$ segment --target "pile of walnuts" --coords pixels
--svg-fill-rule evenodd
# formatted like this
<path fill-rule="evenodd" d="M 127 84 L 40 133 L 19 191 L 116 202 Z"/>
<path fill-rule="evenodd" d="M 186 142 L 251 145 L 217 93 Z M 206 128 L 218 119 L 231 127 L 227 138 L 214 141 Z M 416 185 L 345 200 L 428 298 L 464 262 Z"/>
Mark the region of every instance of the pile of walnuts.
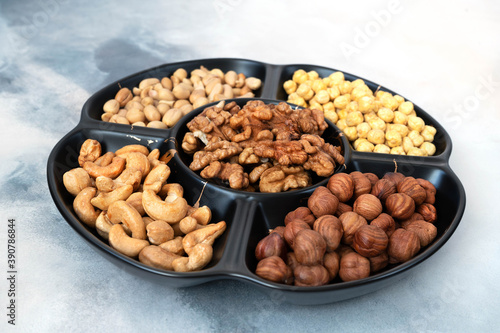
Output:
<path fill-rule="evenodd" d="M 260 100 L 253 100 L 240 107 L 234 101 L 227 104 L 223 102 L 207 108 L 187 124 L 189 130 L 183 138 L 182 149 L 193 157 L 189 167 L 192 171 L 199 171 L 201 176 L 206 179 L 216 179 L 223 182 L 232 188 L 246 191 L 279 192 L 305 187 L 312 184 L 310 171 L 321 177 L 329 177 L 334 173 L 336 166 L 344 164 L 344 159 L 338 147 L 326 142 L 321 136 L 328 126 L 321 111 L 313 109 L 293 109 L 284 101 L 277 105 L 267 104 Z"/>
<path fill-rule="evenodd" d="M 308 199 L 308 207 L 300 207 L 288 213 L 284 220 L 285 226 L 279 226 L 274 229 L 257 244 L 255 254 L 258 261 L 256 272 L 258 276 L 271 281 L 299 286 L 320 286 L 340 280 L 345 282 L 365 278 L 391 265 L 406 262 L 416 255 L 421 249 L 431 243 L 437 235 L 437 229 L 433 224 L 438 217 L 434 206 L 436 191 L 434 185 L 425 179 L 406 176 L 398 172 L 388 172 L 381 178 L 372 173 L 364 173 L 356 171 L 350 173 L 339 173 L 332 176 L 326 186 L 319 186 Z"/>

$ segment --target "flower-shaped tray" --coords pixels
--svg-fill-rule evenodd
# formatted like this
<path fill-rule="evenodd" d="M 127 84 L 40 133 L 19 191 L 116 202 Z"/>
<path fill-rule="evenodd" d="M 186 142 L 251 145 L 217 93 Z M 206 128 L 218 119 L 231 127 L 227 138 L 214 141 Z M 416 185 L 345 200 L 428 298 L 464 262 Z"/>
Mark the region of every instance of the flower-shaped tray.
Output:
<path fill-rule="evenodd" d="M 245 281 L 283 301 L 298 304 L 324 304 L 355 297 L 378 290 L 404 277 L 443 246 L 457 228 L 465 209 L 465 191 L 460 181 L 448 165 L 452 144 L 444 128 L 428 114 L 415 104 L 415 111 L 426 123 L 438 129 L 435 138 L 436 152 L 435 156 L 419 157 L 360 152 L 355 151 L 343 136 L 338 136 L 339 131 L 332 123 L 323 136 L 329 142 L 342 147 L 346 162 L 342 169 L 346 172 L 358 171 L 374 173 L 381 178 L 385 172 L 397 170 L 405 175 L 427 179 L 434 184 L 437 190 L 435 205 L 438 213 L 438 219 L 435 223 L 438 233 L 434 241 L 413 258 L 405 263 L 390 267 L 367 278 L 349 282 L 338 282 L 318 287 L 299 287 L 280 284 L 262 279 L 254 273 L 257 263 L 254 253 L 257 242 L 265 236 L 270 229 L 283 224 L 286 213 L 300 206 L 306 205 L 307 199 L 318 185 L 326 185 L 326 180 L 319 181 L 309 188 L 276 194 L 247 192 L 235 190 L 206 181 L 188 168 L 190 157 L 183 153 L 180 144 L 187 129 L 185 124 L 205 108 L 194 110 L 169 129 L 158 129 L 103 122 L 101 118 L 103 104 L 115 95 L 120 87 L 134 88 L 144 78 L 170 76 L 177 68 L 185 68 L 189 72 L 202 66 L 209 69 L 218 68 L 225 72 L 231 70 L 262 79 L 262 87 L 255 92 L 255 97 L 269 103 L 285 101 L 287 97 L 282 84 L 290 79 L 296 69 L 316 70 L 322 78 L 338 70 L 309 64 L 275 65 L 243 59 L 218 58 L 197 60 L 167 64 L 137 73 L 113 83 L 94 94 L 84 105 L 79 124 L 59 141 L 53 149 L 48 159 L 47 172 L 49 189 L 56 206 L 69 225 L 98 252 L 122 268 L 145 279 L 161 280 L 166 285 L 176 287 L 186 287 L 222 279 L 236 279 Z M 103 151 L 114 151 L 128 144 L 142 144 L 152 150 L 158 148 L 162 155 L 172 148 L 179 151 L 169 163 L 172 173 L 168 181 L 180 183 L 184 188 L 184 197 L 192 205 L 201 197 L 200 204 L 211 207 L 214 222 L 224 220 L 227 224 L 227 231 L 215 241 L 213 259 L 202 271 L 182 273 L 157 269 L 145 265 L 116 251 L 93 230 L 80 222 L 72 207 L 73 196 L 66 191 L 61 178 L 65 172 L 78 166 L 77 160 L 82 143 L 88 138 L 98 140 L 102 145 Z M 374 91 L 378 89 L 395 93 L 370 81 L 363 80 Z M 351 81 L 361 78 L 344 72 L 345 78 Z M 242 105 L 247 101 L 241 98 L 238 103 Z"/>

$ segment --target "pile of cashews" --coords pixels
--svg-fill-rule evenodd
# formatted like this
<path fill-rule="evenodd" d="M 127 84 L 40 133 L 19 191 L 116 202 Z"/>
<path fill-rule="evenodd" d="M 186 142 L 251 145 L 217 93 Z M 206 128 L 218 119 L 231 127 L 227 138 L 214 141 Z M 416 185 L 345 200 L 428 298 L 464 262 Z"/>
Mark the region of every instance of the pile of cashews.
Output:
<path fill-rule="evenodd" d="M 191 207 L 183 196 L 183 187 L 177 183 L 167 183 L 170 173 L 168 163 L 173 155 L 169 151 L 162 156 L 157 148 L 151 151 L 146 147 L 138 144 L 127 145 L 114 152 L 107 152 L 103 154 L 101 144 L 96 140 L 88 139 L 82 144 L 78 160 L 79 166 L 63 173 L 63 183 L 68 192 L 74 196 L 73 208 L 80 221 L 97 232 L 102 238 L 108 241 L 110 246 L 124 255 L 137 259 L 144 264 L 156 268 L 181 272 L 197 271 L 205 267 L 212 259 L 214 242 L 226 230 L 226 222 L 222 221 L 215 223 L 211 222 L 212 212 L 208 206 L 199 207 L 197 202 Z"/>

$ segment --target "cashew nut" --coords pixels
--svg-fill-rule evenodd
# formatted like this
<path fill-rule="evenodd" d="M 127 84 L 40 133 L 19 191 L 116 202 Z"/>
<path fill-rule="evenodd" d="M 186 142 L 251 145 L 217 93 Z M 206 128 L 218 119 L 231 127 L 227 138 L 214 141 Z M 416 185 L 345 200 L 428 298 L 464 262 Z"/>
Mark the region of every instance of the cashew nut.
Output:
<path fill-rule="evenodd" d="M 112 152 L 108 152 L 106 153 L 95 160 L 94 163 L 99 166 L 105 166 L 109 165 L 112 161 L 113 157 L 115 157 L 115 154 Z"/>
<path fill-rule="evenodd" d="M 187 201 L 181 196 L 177 196 L 172 193 L 168 195 L 164 202 L 160 197 L 156 195 L 155 191 L 149 190 L 144 190 L 142 200 L 143 206 L 147 214 L 154 219 L 159 220 L 163 220 L 170 224 L 176 223 L 180 221 L 186 214 L 188 206 Z"/>
<path fill-rule="evenodd" d="M 221 221 L 221 222 L 210 224 L 205 227 L 191 232 L 184 236 L 183 241 L 182 241 L 185 252 L 189 255 L 193 249 L 196 245 L 201 243 L 206 244 L 212 246 L 216 238 L 217 238 L 225 231 L 226 227 L 226 221 Z"/>
<path fill-rule="evenodd" d="M 125 166 L 125 159 L 121 158 L 122 157 L 115 156 L 110 164 L 105 166 L 100 166 L 93 162 L 87 161 L 83 164 L 83 168 L 88 172 L 90 176 L 96 178 L 100 176 L 105 176 L 114 179 L 124 170 Z"/>
<path fill-rule="evenodd" d="M 145 178 L 143 185 L 143 190 L 148 190 L 146 189 L 152 190 L 156 193 L 158 193 L 170 175 L 170 168 L 165 164 L 159 164 L 153 168 Z"/>
<path fill-rule="evenodd" d="M 141 216 L 143 216 L 146 214 L 142 204 L 142 192 L 133 192 L 125 201 L 128 203 L 138 211 Z"/>
<path fill-rule="evenodd" d="M 182 255 L 185 254 L 184 247 L 183 249 L 182 242 L 182 236 L 178 236 L 173 239 L 158 245 L 162 248 L 167 251 L 178 255 Z"/>
<path fill-rule="evenodd" d="M 100 193 L 103 192 L 110 192 L 116 189 L 116 186 L 113 180 L 113 179 L 104 176 L 100 176 L 95 179 L 95 185 Z"/>
<path fill-rule="evenodd" d="M 161 269 L 169 270 L 173 270 L 172 263 L 174 260 L 180 258 L 180 256 L 155 245 L 150 245 L 143 248 L 139 254 L 139 261 L 149 266 Z"/>
<path fill-rule="evenodd" d="M 138 190 L 140 186 L 142 178 L 142 172 L 139 170 L 132 167 L 126 167 L 120 175 L 114 180 L 115 184 L 115 186 L 122 185 L 132 185 L 134 189 L 134 192 Z"/>
<path fill-rule="evenodd" d="M 78 159 L 79 165 L 82 166 L 87 161 L 93 162 L 98 158 L 100 157 L 101 153 L 101 145 L 97 140 L 87 139 L 82 145 L 80 149 L 80 153 Z"/>
<path fill-rule="evenodd" d="M 107 213 L 108 217 L 112 223 L 117 224 L 122 223 L 127 226 L 130 230 L 133 238 L 144 240 L 146 239 L 146 229 L 142 217 L 136 209 L 126 202 L 122 200 L 117 201 L 109 205 Z"/>
<path fill-rule="evenodd" d="M 198 222 L 197 221 L 194 217 L 189 216 L 185 216 L 179 223 L 179 229 L 185 234 L 187 234 L 197 229 Z"/>
<path fill-rule="evenodd" d="M 163 162 L 159 160 L 160 156 L 160 151 L 159 149 L 155 149 L 151 151 L 147 157 L 150 162 L 151 166 L 151 168 L 153 168 L 160 164 L 163 164 Z"/>
<path fill-rule="evenodd" d="M 137 144 L 133 144 L 131 145 L 127 145 L 121 148 L 116 151 L 115 152 L 116 155 L 121 157 L 126 158 L 127 155 L 132 152 L 138 152 L 146 156 L 149 155 L 149 150 L 147 147 Z"/>
<path fill-rule="evenodd" d="M 132 238 L 127 235 L 121 224 L 114 224 L 111 228 L 109 232 L 109 242 L 111 246 L 119 252 L 133 258 L 137 257 L 143 248 L 150 245 L 148 241 L 143 239 Z"/>
<path fill-rule="evenodd" d="M 142 218 L 145 225 L 147 227 L 148 224 L 154 222 L 152 221 L 156 221 L 155 220 L 148 216 L 143 216 Z"/>
<path fill-rule="evenodd" d="M 77 196 L 84 188 L 92 186 L 92 181 L 88 173 L 82 168 L 75 168 L 68 171 L 63 174 L 63 183 L 68 192 L 72 194 L 73 196 Z"/>
<path fill-rule="evenodd" d="M 91 199 L 95 196 L 97 190 L 93 187 L 86 187 L 76 196 L 73 202 L 73 207 L 75 212 L 81 221 L 85 223 L 88 227 L 95 227 L 96 220 L 100 213 L 100 211 L 95 209 L 91 203 Z"/>
<path fill-rule="evenodd" d="M 102 211 L 99 215 L 96 220 L 95 225 L 97 233 L 102 237 L 107 240 L 109 239 L 109 232 L 111 228 L 113 225 L 107 216 L 106 212 Z"/>
<path fill-rule="evenodd" d="M 211 222 L 212 217 L 212 213 L 209 207 L 207 206 L 203 206 L 201 207 L 196 209 L 190 214 L 188 215 L 196 219 L 197 223 L 201 225 L 206 225 Z"/>
<path fill-rule="evenodd" d="M 117 201 L 122 200 L 126 200 L 133 193 L 133 189 L 132 185 L 124 185 L 110 192 L 101 192 L 95 197 L 91 199 L 91 204 L 96 207 L 102 210 L 107 210 L 110 204 Z"/>
<path fill-rule="evenodd" d="M 194 245 L 188 257 L 184 257 L 178 258 L 172 261 L 172 266 L 175 272 L 187 272 L 199 270 L 203 268 L 211 261 L 213 254 L 213 249 L 211 245 L 202 243 Z"/>
<path fill-rule="evenodd" d="M 170 183 L 162 186 L 161 190 L 157 193 L 159 197 L 164 198 L 165 198 L 165 200 L 169 202 L 173 201 L 177 197 L 183 197 L 183 188 L 180 184 L 176 183 Z M 189 208 L 191 206 L 188 206 L 188 210 Z M 166 197 L 170 196 L 170 198 Z"/>
<path fill-rule="evenodd" d="M 174 237 L 174 231 L 170 225 L 166 222 L 161 220 L 157 220 L 150 223 L 146 226 L 147 234 L 150 243 L 154 245 L 158 245 L 173 239 Z"/>
<path fill-rule="evenodd" d="M 147 155 L 145 155 L 139 152 L 131 152 L 126 155 L 126 168 L 131 168 L 139 170 L 143 176 L 141 177 L 143 180 L 150 171 L 150 163 L 147 157 Z"/>

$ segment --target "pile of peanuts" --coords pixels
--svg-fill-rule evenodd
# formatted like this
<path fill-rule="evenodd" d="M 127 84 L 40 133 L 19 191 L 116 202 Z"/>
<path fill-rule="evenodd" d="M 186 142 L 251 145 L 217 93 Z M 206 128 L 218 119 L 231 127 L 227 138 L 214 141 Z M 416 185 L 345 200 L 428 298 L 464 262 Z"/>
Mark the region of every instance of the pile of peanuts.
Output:
<path fill-rule="evenodd" d="M 181 272 L 196 271 L 205 267 L 212 259 L 214 241 L 226 230 L 226 221 L 211 222 L 212 214 L 209 206 L 189 205 L 183 195 L 183 188 L 180 184 L 167 182 L 171 171 L 167 164 L 172 155 L 168 152 L 161 157 L 158 148 L 151 151 L 146 147 L 138 144 L 125 146 L 114 152 L 102 153 L 101 145 L 98 140 L 87 139 L 82 145 L 78 159 L 79 166 L 63 173 L 63 183 L 67 191 L 74 197 L 73 204 L 74 211 L 81 222 L 95 231 L 117 251 L 146 265 L 161 269 Z"/>
<path fill-rule="evenodd" d="M 327 118 L 344 132 L 356 151 L 418 156 L 433 156 L 437 150 L 433 143 L 436 130 L 433 126 L 426 125 L 423 119 L 417 116 L 412 102 L 405 101 L 403 97 L 379 90 L 373 92 L 362 79 L 357 79 L 351 82 L 347 80 L 342 72 L 335 72 L 324 78 L 320 78 L 317 72 L 300 69 L 294 72 L 292 79 L 284 82 L 283 87 L 288 96 L 288 102 L 304 107 L 315 108 L 322 110 Z"/>
<path fill-rule="evenodd" d="M 254 97 L 254 91 L 260 88 L 262 84 L 261 79 L 254 77 L 247 77 L 242 73 L 237 73 L 232 70 L 225 73 L 217 68 L 209 70 L 203 66 L 190 72 L 190 77 L 184 68 L 177 69 L 170 77 L 164 77 L 160 79 L 153 77 L 142 80 L 139 85 L 131 90 L 125 87 L 121 88 L 113 99 L 108 100 L 103 106 L 102 120 L 107 122 L 155 128 L 168 128 L 173 126 L 185 115 L 194 109 L 209 103 L 225 99 L 241 97 Z"/>

